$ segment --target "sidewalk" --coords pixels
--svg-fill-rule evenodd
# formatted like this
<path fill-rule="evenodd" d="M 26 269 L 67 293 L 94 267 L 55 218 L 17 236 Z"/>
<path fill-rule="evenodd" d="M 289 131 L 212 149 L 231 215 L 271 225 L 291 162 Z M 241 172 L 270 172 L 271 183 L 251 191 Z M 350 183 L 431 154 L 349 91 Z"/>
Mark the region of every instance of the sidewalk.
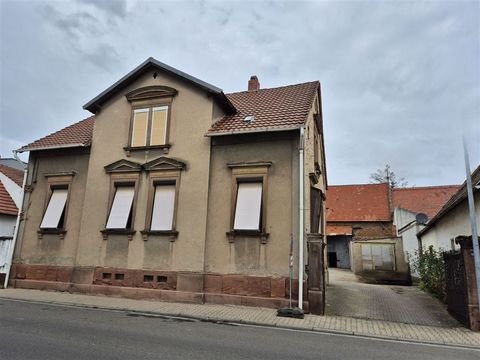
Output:
<path fill-rule="evenodd" d="M 0 299 L 12 299 L 84 307 L 116 310 L 158 315 L 175 316 L 215 322 L 226 322 L 313 331 L 345 334 L 426 343 L 442 344 L 473 347 L 480 348 L 480 334 L 461 327 L 448 328 L 408 324 L 374 320 L 367 320 L 335 316 L 325 316 L 305 315 L 305 319 L 297 319 L 277 317 L 276 310 L 261 308 L 226 305 L 173 303 L 98 296 L 83 295 L 70 293 L 20 289 L 0 289 Z"/>

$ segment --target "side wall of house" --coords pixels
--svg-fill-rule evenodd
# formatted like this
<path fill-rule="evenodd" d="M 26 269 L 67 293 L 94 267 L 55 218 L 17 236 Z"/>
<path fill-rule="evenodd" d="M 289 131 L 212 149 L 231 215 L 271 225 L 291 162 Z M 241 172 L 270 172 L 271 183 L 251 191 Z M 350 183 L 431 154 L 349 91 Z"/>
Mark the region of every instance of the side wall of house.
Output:
<path fill-rule="evenodd" d="M 467 200 L 465 199 L 464 201 L 451 210 L 430 229 L 426 233 L 421 236 L 421 242 L 424 249 L 432 246 L 437 249 L 451 250 L 452 246 L 452 240 L 457 236 L 462 235 L 471 236 L 471 230 L 470 219 Z M 474 200 L 477 224 L 480 224 L 480 193 L 478 190 L 474 196 Z M 458 245 L 454 247 L 458 249 Z"/>
<path fill-rule="evenodd" d="M 29 176 L 27 180 L 23 211 L 23 216 L 19 232 L 19 239 L 15 250 L 14 263 L 23 264 L 74 266 L 78 247 L 81 224 L 80 220 L 82 215 L 87 178 L 89 158 L 88 150 L 82 150 L 64 149 L 56 151 L 31 152 L 29 163 Z M 65 179 L 65 184 L 69 184 L 69 192 L 66 207 L 65 234 L 43 234 L 39 233 L 42 218 L 49 200 L 50 181 L 53 179 Z M 34 280 L 42 275 L 40 273 L 37 277 L 31 279 Z"/>

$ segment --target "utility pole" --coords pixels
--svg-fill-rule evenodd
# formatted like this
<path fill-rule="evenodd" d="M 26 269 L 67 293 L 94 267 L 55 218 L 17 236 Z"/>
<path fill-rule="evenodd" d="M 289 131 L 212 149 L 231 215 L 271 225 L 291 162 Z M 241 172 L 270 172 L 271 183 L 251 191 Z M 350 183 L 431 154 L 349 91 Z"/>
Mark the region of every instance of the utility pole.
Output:
<path fill-rule="evenodd" d="M 468 199 L 469 210 L 471 227 L 472 235 L 472 240 L 474 256 L 475 271 L 477 290 L 477 300 L 480 307 L 480 256 L 478 236 L 474 203 L 473 191 L 472 184 L 468 151 L 466 143 L 465 137 L 463 137 L 463 142 L 465 162 L 466 176 L 466 183 Z"/>

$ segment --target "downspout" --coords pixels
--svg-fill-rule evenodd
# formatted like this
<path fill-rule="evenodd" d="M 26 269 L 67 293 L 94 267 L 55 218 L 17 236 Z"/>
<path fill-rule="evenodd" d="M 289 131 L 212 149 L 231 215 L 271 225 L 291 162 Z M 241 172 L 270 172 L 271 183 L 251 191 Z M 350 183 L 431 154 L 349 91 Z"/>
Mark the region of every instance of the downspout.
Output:
<path fill-rule="evenodd" d="M 303 254 L 304 246 L 304 127 L 300 127 L 299 152 L 299 240 L 298 244 L 299 248 L 298 271 L 298 307 L 303 310 L 303 286 L 304 264 Z"/>
<path fill-rule="evenodd" d="M 28 164 L 24 171 L 24 174 L 22 186 L 22 199 L 18 211 L 15 227 L 12 243 L 9 249 L 9 253 L 7 255 L 6 273 L 3 288 L 6 289 L 8 285 L 9 276 L 13 260 L 14 252 L 18 236 L 20 220 L 23 209 L 23 206 L 25 194 L 25 188 L 28 171 Z M 17 151 L 13 151 L 14 156 L 17 161 L 22 162 L 18 156 Z"/>

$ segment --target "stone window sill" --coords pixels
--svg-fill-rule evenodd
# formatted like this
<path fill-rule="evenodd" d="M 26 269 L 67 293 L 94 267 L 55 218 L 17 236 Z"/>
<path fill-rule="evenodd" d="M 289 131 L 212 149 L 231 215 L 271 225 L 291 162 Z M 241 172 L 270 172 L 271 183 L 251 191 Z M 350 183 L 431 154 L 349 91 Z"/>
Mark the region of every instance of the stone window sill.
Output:
<path fill-rule="evenodd" d="M 59 228 L 42 228 L 37 231 L 38 240 L 43 238 L 43 235 L 59 235 L 60 240 L 63 240 L 67 231 L 65 229 Z"/>
<path fill-rule="evenodd" d="M 230 243 L 234 242 L 235 238 L 238 237 L 253 237 L 258 238 L 260 239 L 262 244 L 263 244 L 267 243 L 267 239 L 270 233 L 266 233 L 262 231 L 250 230 L 233 230 L 226 233 Z"/>
<path fill-rule="evenodd" d="M 127 146 L 123 148 L 127 153 L 139 151 L 155 150 L 160 149 L 158 150 L 163 150 L 163 153 L 168 154 L 171 144 L 166 144 L 162 145 L 146 146 L 137 147 Z"/>
<path fill-rule="evenodd" d="M 133 235 L 137 232 L 135 230 L 131 229 L 105 229 L 101 231 L 104 240 L 107 240 L 109 235 L 125 235 L 127 236 L 129 241 L 131 241 L 133 239 Z"/>
<path fill-rule="evenodd" d="M 174 230 L 142 230 L 141 233 L 143 237 L 143 240 L 146 241 L 148 240 L 149 236 L 153 236 L 168 237 L 171 242 L 174 242 L 175 240 L 178 236 L 178 231 Z"/>

